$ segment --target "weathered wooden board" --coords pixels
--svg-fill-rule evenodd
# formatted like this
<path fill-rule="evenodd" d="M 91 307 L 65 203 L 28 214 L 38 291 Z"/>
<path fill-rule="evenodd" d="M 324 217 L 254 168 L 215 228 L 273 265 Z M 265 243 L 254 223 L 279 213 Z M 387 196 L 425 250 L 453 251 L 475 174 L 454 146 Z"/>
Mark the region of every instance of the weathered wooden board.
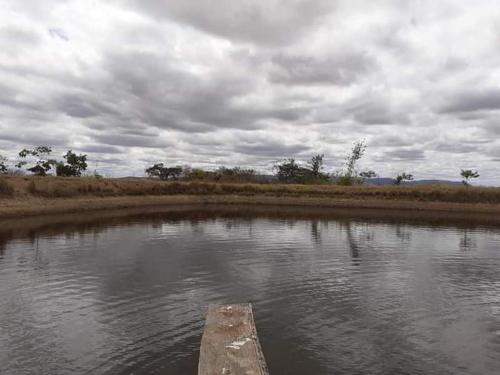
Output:
<path fill-rule="evenodd" d="M 201 344 L 198 375 L 269 375 L 257 334 L 251 304 L 217 305 L 209 305 L 204 332 Z"/>

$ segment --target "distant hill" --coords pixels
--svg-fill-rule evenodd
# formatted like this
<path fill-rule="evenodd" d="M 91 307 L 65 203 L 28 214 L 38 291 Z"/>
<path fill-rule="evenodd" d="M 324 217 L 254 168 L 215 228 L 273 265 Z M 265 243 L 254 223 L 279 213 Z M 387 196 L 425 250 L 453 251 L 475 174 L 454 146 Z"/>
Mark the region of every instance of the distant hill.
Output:
<path fill-rule="evenodd" d="M 404 181 L 400 184 L 405 185 L 459 185 L 463 184 L 459 181 L 443 180 L 428 179 L 430 180 L 422 180 Z M 386 185 L 393 185 L 395 181 L 391 178 L 374 178 L 370 179 L 367 179 L 366 182 L 369 185 L 375 185 L 379 186 Z"/>
<path fill-rule="evenodd" d="M 400 185 L 462 185 L 461 181 L 442 180 L 432 179 L 428 179 L 426 180 L 403 181 Z M 392 185 L 394 184 L 394 179 L 390 178 L 372 178 L 370 179 L 366 179 L 366 184 L 369 185 L 379 186 Z M 266 183 L 270 183 L 277 182 L 277 177 L 274 175 L 262 174 L 255 175 L 255 182 Z M 121 180 L 137 180 L 152 179 L 149 177 L 141 177 L 128 176 L 122 177 L 115 178 Z M 154 180 L 156 178 L 151 178 Z"/>

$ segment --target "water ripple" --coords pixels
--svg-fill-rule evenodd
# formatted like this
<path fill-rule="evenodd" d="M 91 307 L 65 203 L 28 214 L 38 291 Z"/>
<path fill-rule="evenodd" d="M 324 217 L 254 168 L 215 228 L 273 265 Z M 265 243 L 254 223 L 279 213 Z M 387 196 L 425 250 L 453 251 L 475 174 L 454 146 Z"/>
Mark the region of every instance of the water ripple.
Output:
<path fill-rule="evenodd" d="M 88 227 L 55 233 L 35 233 L 30 240 L 19 239 L 8 242 L 0 253 L 0 353 L 3 374 L 126 374 L 130 373 L 195 374 L 199 346 L 207 303 L 250 301 L 254 304 L 259 333 L 271 372 L 277 374 L 496 374 L 500 364 L 500 231 L 493 229 L 414 226 L 406 224 L 369 223 L 356 220 L 301 220 L 258 218 L 173 218 L 155 217 L 96 228 Z"/>

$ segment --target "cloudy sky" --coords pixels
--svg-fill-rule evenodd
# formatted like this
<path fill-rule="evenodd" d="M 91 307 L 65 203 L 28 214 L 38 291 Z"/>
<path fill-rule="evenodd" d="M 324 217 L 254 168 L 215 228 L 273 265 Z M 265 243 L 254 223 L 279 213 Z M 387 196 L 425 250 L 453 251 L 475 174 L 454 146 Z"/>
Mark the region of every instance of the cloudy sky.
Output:
<path fill-rule="evenodd" d="M 500 184 L 500 6 L 497 0 L 421 0 L 417 1 L 301 0 L 0 0 L 0 153 L 13 159 L 20 148 L 36 145 L 53 145 L 56 157 L 68 148 L 88 154 L 92 167 L 112 176 L 141 175 L 145 166 L 157 161 L 208 167 L 243 165 L 267 172 L 275 160 L 292 156 L 304 161 L 316 153 L 324 153 L 328 170 L 339 169 L 354 140 L 366 140 L 368 147 L 361 168 L 374 170 L 386 177 L 405 170 L 420 178 L 458 178 L 460 168 L 479 169 L 483 184 Z"/>

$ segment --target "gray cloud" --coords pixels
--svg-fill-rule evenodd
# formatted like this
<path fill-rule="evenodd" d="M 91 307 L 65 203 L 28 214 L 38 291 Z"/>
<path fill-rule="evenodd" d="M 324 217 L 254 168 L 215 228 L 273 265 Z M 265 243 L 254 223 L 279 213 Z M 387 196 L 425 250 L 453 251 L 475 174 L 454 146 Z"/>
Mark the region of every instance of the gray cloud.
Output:
<path fill-rule="evenodd" d="M 54 131 L 50 133 L 40 132 L 35 129 L 21 129 L 9 128 L 5 129 L 2 126 L 1 139 L 5 141 L 10 141 L 11 143 L 16 145 L 17 149 L 14 149 L 14 152 L 18 152 L 22 148 L 32 145 L 40 145 L 63 146 L 68 144 L 71 135 L 65 131 Z M 8 151 L 13 152 L 13 149 Z"/>
<path fill-rule="evenodd" d="M 385 134 L 381 136 L 376 136 L 370 143 L 371 146 L 380 147 L 395 147 L 410 146 L 414 144 L 414 140 L 410 136 L 387 135 Z"/>
<path fill-rule="evenodd" d="M 113 146 L 102 145 L 98 144 L 99 145 L 88 145 L 79 147 L 79 151 L 87 153 L 98 154 L 119 154 L 123 152 L 121 148 Z"/>
<path fill-rule="evenodd" d="M 172 144 L 166 140 L 164 140 L 155 136 L 141 135 L 143 136 L 136 135 L 120 134 L 106 133 L 104 134 L 93 135 L 93 139 L 100 143 L 107 145 L 120 146 L 135 147 L 156 148 L 163 147 L 161 148 L 173 146 Z"/>
<path fill-rule="evenodd" d="M 382 125 L 393 124 L 395 125 L 408 124 L 409 122 L 408 114 L 405 112 L 406 108 L 400 107 L 393 108 L 392 99 L 384 96 L 384 93 L 377 94 L 371 93 L 359 97 L 345 105 L 345 115 L 351 114 L 354 120 L 365 125 Z"/>
<path fill-rule="evenodd" d="M 423 150 L 415 149 L 402 148 L 397 150 L 389 151 L 384 154 L 384 159 L 395 160 L 414 161 L 421 160 L 425 159 L 425 153 Z"/>
<path fill-rule="evenodd" d="M 355 82 L 361 75 L 375 68 L 375 62 L 364 53 L 360 52 L 349 52 L 343 55 L 322 57 L 320 59 L 309 56 L 295 56 L 279 54 L 270 58 L 274 68 L 270 71 L 269 78 L 272 82 L 293 85 L 309 84 L 326 85 L 330 84 L 341 85 L 348 85 Z"/>
<path fill-rule="evenodd" d="M 245 154 L 254 155 L 260 155 L 260 156 L 273 158 L 280 157 L 293 157 L 305 151 L 309 150 L 309 147 L 304 145 L 299 144 L 295 144 L 289 145 L 281 143 L 275 142 L 258 142 L 260 143 L 246 144 L 241 144 L 234 148 L 236 152 Z"/>
<path fill-rule="evenodd" d="M 478 90 L 462 92 L 451 97 L 448 101 L 448 103 L 441 107 L 440 111 L 444 113 L 469 112 L 480 111 L 500 110 L 500 89 L 485 89 L 483 90 Z"/>
<path fill-rule="evenodd" d="M 55 108 L 54 109 L 66 114 L 71 117 L 80 118 L 84 119 L 107 114 L 113 114 L 118 115 L 119 113 L 111 108 L 106 103 L 101 101 L 90 93 L 78 94 L 68 93 L 64 93 L 53 99 Z"/>
<path fill-rule="evenodd" d="M 0 28 L 0 42 L 3 44 L 8 43 L 13 44 L 17 47 L 35 45 L 41 42 L 41 38 L 35 31 L 17 26 L 5 26 Z"/>
<path fill-rule="evenodd" d="M 277 45 L 289 43 L 316 24 L 331 11 L 335 2 L 326 0 L 318 0 L 313 2 L 306 0 L 290 0 L 286 2 L 279 0 L 244 0 L 240 1 L 226 0 L 218 0 L 216 10 L 212 1 L 208 0 L 200 0 L 196 2 L 191 2 L 180 0 L 129 0 L 138 10 L 146 12 L 154 17 L 161 17 L 184 23 L 200 30 L 232 40 L 248 41 L 266 45 Z"/>
<path fill-rule="evenodd" d="M 478 145 L 468 144 L 458 143 L 460 144 L 454 143 L 444 143 L 442 142 L 437 144 L 434 148 L 434 150 L 435 150 L 452 153 L 461 153 L 459 154 L 466 153 L 479 152 L 482 148 Z"/>

